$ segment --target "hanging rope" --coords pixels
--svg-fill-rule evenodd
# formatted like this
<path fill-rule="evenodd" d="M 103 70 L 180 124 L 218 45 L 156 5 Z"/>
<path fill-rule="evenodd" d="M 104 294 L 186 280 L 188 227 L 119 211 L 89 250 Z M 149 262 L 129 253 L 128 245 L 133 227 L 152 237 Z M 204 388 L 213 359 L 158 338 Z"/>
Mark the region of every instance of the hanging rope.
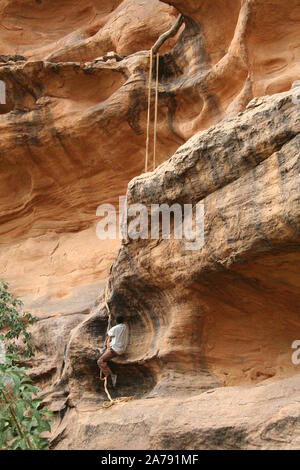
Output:
<path fill-rule="evenodd" d="M 107 388 L 107 377 L 105 377 L 104 380 L 104 388 L 107 396 L 110 402 L 113 402 L 113 399 L 112 399 L 110 394 Z"/>
<path fill-rule="evenodd" d="M 111 327 L 111 315 L 108 303 L 108 295 L 109 279 L 108 279 L 106 284 L 105 293 L 105 304 L 108 314 L 108 324 L 106 332 L 106 338 L 108 332 Z M 105 390 L 108 397 L 109 398 L 111 397 L 107 391 L 106 377 L 103 377 L 103 374 L 101 369 L 100 372 L 100 380 L 105 382 L 104 385 Z M 103 349 L 104 349 L 105 352 L 105 346 Z"/>
<path fill-rule="evenodd" d="M 156 164 L 156 154 L 157 132 L 158 103 L 159 67 L 159 55 L 158 51 L 168 38 L 175 36 L 183 23 L 184 19 L 183 15 L 181 13 L 177 19 L 174 25 L 166 32 L 161 35 L 153 46 L 150 50 L 150 56 L 148 87 L 148 95 L 147 118 L 146 143 L 145 166 L 145 172 L 148 172 L 149 158 L 150 129 L 151 107 L 152 76 L 153 74 L 153 56 L 156 55 L 156 76 L 155 99 L 155 111 L 154 124 L 153 159 L 153 170 L 155 170 Z"/>
<path fill-rule="evenodd" d="M 154 137 L 153 156 L 153 171 L 155 170 L 156 164 L 156 152 L 157 132 L 157 126 L 158 106 L 158 95 L 159 75 L 159 53 L 157 53 L 156 58 L 156 80 L 155 99 L 155 109 L 154 128 Z"/>
<path fill-rule="evenodd" d="M 151 102 L 151 95 L 152 77 L 153 57 L 153 53 L 151 48 L 150 53 L 150 66 L 149 70 L 148 91 L 148 101 L 147 122 L 147 132 L 146 147 L 145 168 L 145 172 L 149 171 L 148 170 L 149 150 L 149 144 L 150 122 Z"/>
<path fill-rule="evenodd" d="M 150 53 L 150 57 L 148 89 L 148 102 L 147 125 L 147 132 L 146 147 L 145 168 L 145 172 L 149 171 L 148 170 L 149 160 L 149 153 L 150 131 L 151 104 L 151 97 L 153 65 L 153 52 L 151 48 Z M 153 150 L 153 170 L 155 169 L 156 163 L 156 152 L 157 130 L 158 101 L 159 69 L 159 55 L 157 52 L 156 59 L 156 68 L 155 91 L 155 110 L 154 127 Z"/>
<path fill-rule="evenodd" d="M 108 321 L 107 332 L 111 327 L 111 315 L 108 303 L 108 296 L 109 280 L 107 280 L 105 292 L 105 304 L 108 314 Z"/>

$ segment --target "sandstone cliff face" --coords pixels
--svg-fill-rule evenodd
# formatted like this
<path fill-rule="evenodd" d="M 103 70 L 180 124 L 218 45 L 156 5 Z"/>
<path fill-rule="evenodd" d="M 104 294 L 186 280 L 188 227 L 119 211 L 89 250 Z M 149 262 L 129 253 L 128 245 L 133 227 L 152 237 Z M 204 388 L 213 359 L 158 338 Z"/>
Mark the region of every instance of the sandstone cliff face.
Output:
<path fill-rule="evenodd" d="M 291 346 L 299 328 L 298 292 L 299 194 L 299 107 L 288 90 L 299 77 L 299 1 L 291 0 L 287 6 L 278 0 L 152 1 L 8 1 L 0 1 L 0 76 L 7 88 L 7 104 L 0 104 L 0 267 L 0 273 L 40 319 L 34 333 L 37 353 L 31 374 L 52 393 L 47 398 L 59 413 L 53 446 L 102 448 L 119 446 L 107 432 L 94 439 L 88 424 L 98 430 L 101 420 L 114 423 L 119 411 L 103 410 L 93 417 L 87 412 L 90 406 L 100 410 L 105 395 L 97 379 L 96 350 L 104 336 L 107 320 L 101 296 L 111 263 L 117 254 L 121 241 L 98 241 L 95 230 L 97 206 L 102 203 L 117 203 L 118 196 L 126 193 L 128 182 L 128 202 L 193 204 L 203 200 L 205 209 L 205 244 L 201 251 L 187 252 L 178 240 L 124 241 L 111 270 L 109 303 L 113 313 L 123 311 L 130 325 L 131 337 L 127 356 L 114 365 L 120 377 L 118 395 L 132 394 L 142 400 L 121 406 L 120 425 L 123 430 L 131 418 L 133 427 L 141 417 L 142 426 L 151 429 L 151 438 L 141 433 L 140 447 L 213 447 L 220 410 L 209 397 L 207 408 L 214 407 L 216 413 L 205 412 L 200 420 L 178 419 L 180 440 L 168 429 L 167 414 L 184 405 L 192 414 L 208 397 L 206 390 L 216 389 L 217 401 L 244 393 L 250 403 L 266 393 L 265 415 L 259 423 L 254 417 L 248 428 L 244 425 L 242 442 L 238 441 L 239 431 L 221 433 L 220 447 L 272 446 L 283 421 L 286 430 L 281 447 L 296 447 L 300 416 L 295 408 L 299 369 L 290 362 Z M 149 49 L 161 33 L 173 24 L 180 11 L 186 19 L 176 38 L 169 40 L 160 52 L 158 126 L 158 167 L 154 173 L 141 175 L 144 165 Z M 160 430 L 150 425 L 161 411 L 165 396 L 174 396 L 174 403 L 163 419 Z M 210 427 L 211 440 L 188 441 L 188 432 L 199 436 Z M 227 416 L 223 428 L 236 428 L 238 419 Z M 135 445 L 121 433 L 118 438 L 124 447 Z M 290 396 L 284 404 L 279 401 L 281 386 Z M 274 394 L 274 407 L 267 407 L 268 393 Z M 256 391 L 248 386 L 275 381 Z M 237 415 L 243 421 L 243 407 L 236 402 Z M 182 395 L 196 396 L 183 405 Z M 150 397 L 156 400 L 147 412 Z M 76 421 L 82 409 L 82 421 Z"/>

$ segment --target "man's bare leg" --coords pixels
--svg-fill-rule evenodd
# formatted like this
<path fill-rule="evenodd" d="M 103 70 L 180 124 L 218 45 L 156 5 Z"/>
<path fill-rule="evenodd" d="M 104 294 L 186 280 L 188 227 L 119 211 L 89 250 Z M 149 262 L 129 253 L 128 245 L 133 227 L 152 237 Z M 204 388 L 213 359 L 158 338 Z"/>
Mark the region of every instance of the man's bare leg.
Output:
<path fill-rule="evenodd" d="M 112 372 L 108 365 L 109 359 L 110 361 L 113 357 L 117 357 L 111 349 L 108 349 L 104 354 L 103 353 L 97 362 L 97 363 L 100 370 L 100 379 L 101 377 L 101 371 L 102 371 L 106 378 L 110 376 L 111 376 L 113 386 L 115 387 L 117 379 L 117 375 L 112 373 Z"/>

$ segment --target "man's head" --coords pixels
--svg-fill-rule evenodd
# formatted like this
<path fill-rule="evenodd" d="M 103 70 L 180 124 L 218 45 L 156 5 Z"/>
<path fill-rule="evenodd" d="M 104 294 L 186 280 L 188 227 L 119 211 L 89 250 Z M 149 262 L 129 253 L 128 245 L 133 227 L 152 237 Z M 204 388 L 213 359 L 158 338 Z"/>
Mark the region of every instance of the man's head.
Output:
<path fill-rule="evenodd" d="M 120 324 L 124 322 L 124 317 L 121 315 L 117 315 L 116 318 L 116 323 L 119 324 Z"/>

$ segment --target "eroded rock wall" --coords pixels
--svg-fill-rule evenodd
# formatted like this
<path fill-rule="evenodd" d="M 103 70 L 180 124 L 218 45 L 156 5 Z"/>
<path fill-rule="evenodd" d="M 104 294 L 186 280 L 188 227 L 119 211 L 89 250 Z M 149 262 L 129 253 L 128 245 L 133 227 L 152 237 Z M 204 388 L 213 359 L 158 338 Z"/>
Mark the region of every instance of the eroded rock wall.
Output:
<path fill-rule="evenodd" d="M 300 112 L 295 104 L 293 91 L 251 101 L 245 112 L 193 137 L 153 173 L 137 177 L 129 184 L 127 196 L 129 205 L 141 201 L 148 207 L 153 203 L 204 203 L 204 246 L 199 250 L 186 249 L 187 240 L 165 239 L 135 241 L 126 238 L 111 269 L 109 303 L 112 315 L 123 313 L 129 326 L 130 342 L 126 355 L 114 361 L 113 368 L 118 375 L 118 388 L 110 391 L 113 396 L 134 395 L 135 401 L 105 410 L 101 407 L 105 394 L 98 380 L 95 362 L 99 333 L 104 341 L 107 317 L 106 307 L 100 302 L 83 323 L 74 329 L 67 349 L 61 377 L 48 399 L 53 406 L 65 413 L 62 420 L 57 420 L 52 445 L 57 448 L 79 448 L 240 449 L 296 449 L 299 445 L 299 367 L 291 361 L 291 346 L 300 327 L 299 305 L 299 147 Z M 118 428 L 118 443 L 112 436 Z"/>
<path fill-rule="evenodd" d="M 128 205 L 142 202 L 149 210 L 149 234 L 151 227 L 151 204 L 180 204 L 184 216 L 184 205 L 202 203 L 204 207 L 204 246 L 199 249 L 190 249 L 185 238 L 177 240 L 171 231 L 171 239 L 162 239 L 162 231 L 158 240 L 125 239 L 112 268 L 109 280 L 110 293 L 108 299 L 112 316 L 122 312 L 128 322 L 130 331 L 130 343 L 126 356 L 116 362 L 121 377 L 119 392 L 127 383 L 129 370 L 136 368 L 136 372 L 130 372 L 132 393 L 136 389 L 155 396 L 199 391 L 218 386 L 241 384 L 253 384 L 266 380 L 289 376 L 297 373 L 297 366 L 291 362 L 291 345 L 295 339 L 295 332 L 300 326 L 298 306 L 299 296 L 299 276 L 296 269 L 299 259 L 299 140 L 300 120 L 299 107 L 293 103 L 293 91 L 250 102 L 246 111 L 235 118 L 225 120 L 216 127 L 198 133 L 177 151 L 173 157 L 158 167 L 155 172 L 138 176 L 129 183 L 127 198 Z M 85 376 L 90 383 L 90 371 L 87 366 L 93 362 L 93 350 L 80 352 L 82 337 L 86 337 L 85 344 L 96 347 L 97 336 L 90 332 L 101 331 L 104 338 L 105 328 L 99 328 L 99 312 L 105 320 L 106 309 L 100 305 L 85 323 L 76 330 L 68 348 L 66 374 L 81 383 Z M 73 385 L 70 389 L 72 394 L 79 388 Z"/>
<path fill-rule="evenodd" d="M 104 202 L 116 202 L 119 195 L 125 193 L 128 180 L 143 172 L 146 118 L 146 89 L 149 64 L 147 51 L 162 32 L 169 28 L 180 11 L 185 15 L 185 22 L 176 38 L 169 40 L 161 51 L 158 126 L 158 164 L 170 157 L 176 149 L 196 132 L 222 120 L 224 116 L 241 111 L 253 97 L 288 90 L 299 73 L 299 49 L 298 38 L 299 6 L 297 0 L 285 5 L 278 1 L 267 1 L 167 2 L 170 6 L 156 0 L 137 2 L 133 0 L 120 1 L 56 2 L 28 1 L 1 2 L 1 60 L 0 77 L 7 86 L 7 105 L 1 105 L 1 233 L 3 273 L 19 293 L 28 294 L 35 300 L 43 295 L 66 296 L 72 288 L 84 283 L 82 274 L 92 283 L 106 276 L 108 267 L 116 252 L 116 246 L 97 243 L 94 230 L 96 206 Z M 11 262 L 13 252 L 26 272 L 20 283 Z M 116 59 L 99 60 L 111 50 L 116 52 Z M 93 253 L 83 253 L 84 263 L 79 258 L 92 241 Z M 61 290 L 62 278 L 67 280 Z M 73 247 L 77 254 L 71 255 Z"/>

